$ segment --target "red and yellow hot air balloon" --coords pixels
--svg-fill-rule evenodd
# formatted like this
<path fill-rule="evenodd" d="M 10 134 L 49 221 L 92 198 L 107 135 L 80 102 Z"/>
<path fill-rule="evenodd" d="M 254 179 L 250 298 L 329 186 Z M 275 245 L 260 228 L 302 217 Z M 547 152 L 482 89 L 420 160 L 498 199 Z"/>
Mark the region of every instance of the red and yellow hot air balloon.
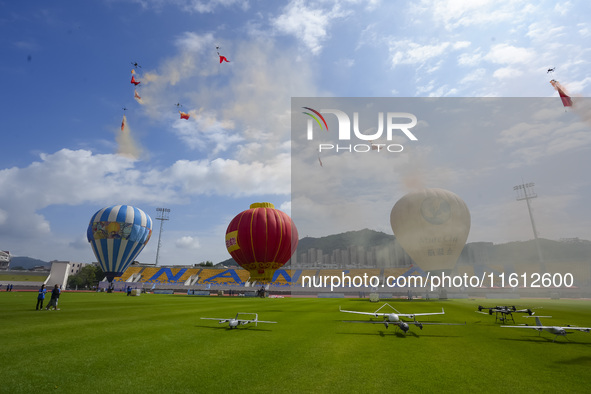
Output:
<path fill-rule="evenodd" d="M 274 208 L 272 203 L 263 202 L 251 204 L 249 209 L 238 214 L 229 224 L 226 233 L 226 247 L 233 259 L 242 267 L 250 272 L 252 281 L 266 282 L 270 281 L 275 270 L 281 267 L 289 260 L 296 249 L 298 242 L 298 233 L 295 225 L 287 214 Z"/>

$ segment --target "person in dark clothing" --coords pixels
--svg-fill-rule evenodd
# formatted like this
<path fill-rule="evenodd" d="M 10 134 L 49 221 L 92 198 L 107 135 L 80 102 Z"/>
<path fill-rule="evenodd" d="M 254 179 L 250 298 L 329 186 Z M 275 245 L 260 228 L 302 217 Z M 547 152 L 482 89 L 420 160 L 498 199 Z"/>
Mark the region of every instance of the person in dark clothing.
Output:
<path fill-rule="evenodd" d="M 46 308 L 47 311 L 51 308 L 49 307 L 54 307 L 54 310 L 59 310 L 57 307 L 58 300 L 60 295 L 60 290 L 58 285 L 56 284 L 53 289 L 51 294 L 51 298 Z"/>
<path fill-rule="evenodd" d="M 36 310 L 37 310 L 43 309 L 43 304 L 46 292 L 47 292 L 47 288 L 46 290 L 44 283 L 39 290 L 37 300 Z"/>
<path fill-rule="evenodd" d="M 130 296 L 132 294 L 132 290 L 131 286 L 127 286 L 127 296 Z"/>

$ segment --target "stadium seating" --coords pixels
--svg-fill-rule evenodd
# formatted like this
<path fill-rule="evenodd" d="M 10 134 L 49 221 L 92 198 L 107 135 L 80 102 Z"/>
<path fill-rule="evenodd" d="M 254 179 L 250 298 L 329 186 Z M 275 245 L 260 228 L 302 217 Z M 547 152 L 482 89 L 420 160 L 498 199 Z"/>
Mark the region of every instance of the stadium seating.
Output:
<path fill-rule="evenodd" d="M 160 267 L 145 267 L 141 273 L 141 277 L 140 282 L 144 282 L 145 283 L 149 282 L 150 278 L 151 278 L 159 271 Z"/>
<path fill-rule="evenodd" d="M 197 284 L 233 285 L 234 286 L 243 285 L 248 280 L 250 276 L 249 272 L 243 269 L 203 269 L 197 282 Z"/>
<path fill-rule="evenodd" d="M 129 266 L 126 271 L 124 271 L 123 275 L 114 279 L 115 282 L 124 282 L 128 280 L 131 276 L 140 272 L 143 268 L 144 267 L 136 266 Z"/>
<path fill-rule="evenodd" d="M 270 285 L 277 286 L 291 286 L 295 281 L 296 283 L 301 275 L 302 270 L 295 270 L 277 269 L 274 274 Z"/>

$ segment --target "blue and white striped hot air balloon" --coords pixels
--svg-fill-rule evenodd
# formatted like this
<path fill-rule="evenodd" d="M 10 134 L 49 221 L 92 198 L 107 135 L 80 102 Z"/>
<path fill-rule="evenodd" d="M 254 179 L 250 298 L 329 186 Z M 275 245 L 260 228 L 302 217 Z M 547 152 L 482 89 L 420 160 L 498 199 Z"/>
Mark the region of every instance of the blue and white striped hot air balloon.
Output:
<path fill-rule="evenodd" d="M 140 253 L 150 239 L 152 228 L 152 218 L 143 211 L 135 207 L 127 205 L 116 205 L 101 209 L 92 216 L 87 231 L 87 238 L 99 263 L 109 282 L 121 275 Z"/>

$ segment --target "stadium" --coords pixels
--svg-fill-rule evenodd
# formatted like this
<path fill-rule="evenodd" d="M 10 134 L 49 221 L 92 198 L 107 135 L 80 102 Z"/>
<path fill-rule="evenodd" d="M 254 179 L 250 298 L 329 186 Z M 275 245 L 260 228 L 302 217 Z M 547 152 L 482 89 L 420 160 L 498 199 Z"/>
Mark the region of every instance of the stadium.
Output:
<path fill-rule="evenodd" d="M 588 2 L 447 1 L 315 0 L 113 0 L 57 2 L 0 2 L 2 41 L 2 153 L 0 164 L 0 393 L 379 393 L 384 392 L 435 393 L 588 393 L 591 382 L 591 181 L 590 23 Z"/>
<path fill-rule="evenodd" d="M 588 312 L 590 275 L 585 256 L 589 243 L 542 241 L 545 262 L 537 261 L 531 242 L 515 245 L 468 244 L 449 270 L 425 271 L 405 253 L 386 253 L 380 245 L 356 245 L 328 250 L 309 240 L 302 241 L 286 265 L 273 269 L 268 279 L 257 279 L 255 270 L 238 267 L 162 266 L 133 262 L 110 280 L 107 272 L 92 290 L 67 288 L 68 276 L 83 268 L 78 262 L 54 261 L 45 281 L 19 283 L 15 291 L 0 291 L 0 307 L 4 312 L 0 335 L 7 339 L 3 348 L 11 360 L 0 367 L 5 392 L 23 393 L 52 390 L 67 392 L 220 392 L 371 392 L 395 389 L 413 392 L 499 391 L 504 392 L 558 391 L 587 392 L 591 320 Z M 63 286 L 56 310 L 33 309 L 40 284 Z M 256 236 L 248 232 L 248 241 L 229 242 L 230 247 L 254 244 Z M 125 242 L 121 237 L 98 240 L 107 245 Z M 387 250 L 397 251 L 396 241 L 387 236 Z M 309 255 L 322 262 L 316 267 L 304 258 Z M 273 242 L 263 242 L 263 248 L 274 248 Z M 388 266 L 372 267 L 377 260 Z M 258 239 L 272 239 L 258 232 Z M 385 235 L 369 232 L 380 240 Z M 103 259 L 101 268 L 111 267 Z"/>

